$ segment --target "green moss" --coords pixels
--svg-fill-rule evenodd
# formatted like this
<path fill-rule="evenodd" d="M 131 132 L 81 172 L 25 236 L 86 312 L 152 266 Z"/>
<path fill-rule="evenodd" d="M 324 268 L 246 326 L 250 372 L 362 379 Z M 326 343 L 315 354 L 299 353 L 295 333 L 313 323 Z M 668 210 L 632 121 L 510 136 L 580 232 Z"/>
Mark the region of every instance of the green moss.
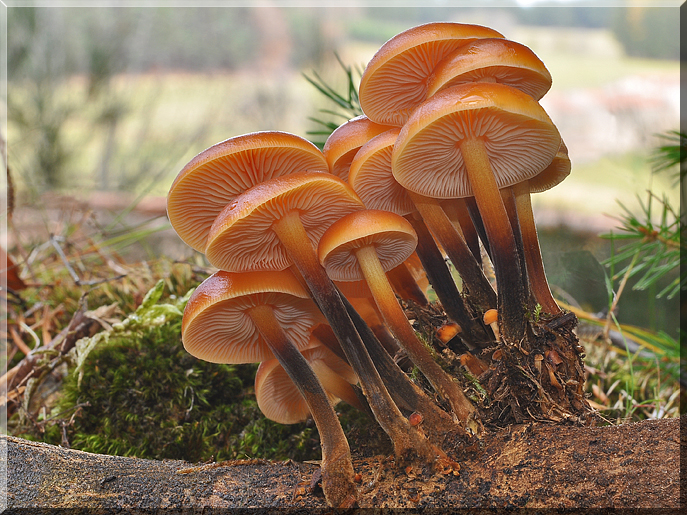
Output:
<path fill-rule="evenodd" d="M 46 413 L 42 411 L 23 418 L 16 412 L 12 419 L 13 434 L 24 438 L 62 445 L 89 452 L 154 459 L 181 459 L 191 462 L 248 458 L 308 460 L 320 458 L 321 452 L 318 433 L 312 421 L 293 425 L 281 425 L 266 419 L 258 409 L 253 386 L 257 365 L 227 365 L 204 362 L 188 354 L 183 347 L 180 334 L 182 313 L 188 296 L 181 298 L 176 294 L 182 286 L 168 278 L 159 281 L 141 300 L 135 311 L 106 330 L 79 341 L 66 357 L 69 372 L 61 387 L 59 400 Z M 372 418 L 343 403 L 337 406 L 346 434 L 352 434 L 351 447 L 362 447 L 371 454 L 388 447 L 388 439 Z"/>
<path fill-rule="evenodd" d="M 60 414 L 42 435 L 36 433 L 21 435 L 59 445 L 62 441 L 62 425 L 71 447 L 89 452 L 157 459 L 182 459 L 192 462 L 250 457 L 303 460 L 320 458 L 320 449 L 317 431 L 307 423 L 287 426 L 268 421 L 259 411 L 253 392 L 253 381 L 257 365 L 227 365 L 204 362 L 189 355 L 182 346 L 180 335 L 181 317 L 172 313 L 161 326 L 143 323 L 126 331 L 114 331 L 83 358 L 81 369 L 83 375 L 79 384 L 77 366 L 72 368 L 63 386 L 62 397 L 52 414 Z M 171 305 L 156 305 L 149 308 L 153 312 Z M 73 424 L 68 423 L 74 412 Z"/>

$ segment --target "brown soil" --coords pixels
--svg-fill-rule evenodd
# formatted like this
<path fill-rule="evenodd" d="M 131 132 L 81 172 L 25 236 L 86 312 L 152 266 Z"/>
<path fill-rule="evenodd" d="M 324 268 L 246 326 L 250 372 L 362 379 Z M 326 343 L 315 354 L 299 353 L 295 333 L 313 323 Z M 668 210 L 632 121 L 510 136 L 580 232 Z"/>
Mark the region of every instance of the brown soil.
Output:
<path fill-rule="evenodd" d="M 355 471 L 361 474 L 360 507 L 467 508 L 660 508 L 678 511 L 682 501 L 680 491 L 680 448 L 687 440 L 681 440 L 680 423 L 687 424 L 687 417 L 607 427 L 584 427 L 534 423 L 485 432 L 478 446 L 458 452 L 448 440 L 444 448 L 460 462 L 460 470 L 439 474 L 417 468 L 400 468 L 387 456 L 354 457 Z M 307 509 L 326 507 L 321 490 L 311 485 L 317 465 L 290 462 L 240 461 L 198 466 L 178 461 L 157 461 L 97 455 L 6 437 L 8 448 L 8 507 L 13 508 L 42 508 L 47 512 L 54 508 L 122 509 L 136 513 L 165 507 L 167 512 L 236 507 Z"/>

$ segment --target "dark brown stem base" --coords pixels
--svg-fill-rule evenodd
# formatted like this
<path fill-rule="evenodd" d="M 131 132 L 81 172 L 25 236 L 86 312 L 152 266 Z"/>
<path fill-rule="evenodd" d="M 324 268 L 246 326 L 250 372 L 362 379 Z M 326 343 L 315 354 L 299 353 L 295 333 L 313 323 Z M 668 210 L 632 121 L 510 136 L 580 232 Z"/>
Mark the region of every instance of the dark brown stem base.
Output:
<path fill-rule="evenodd" d="M 452 277 L 451 273 L 425 223 L 421 220 L 410 215 L 405 218 L 410 222 L 418 237 L 418 245 L 416 250 L 430 283 L 449 318 L 461 326 L 461 339 L 465 341 L 469 348 L 481 347 L 488 339 L 483 327 L 471 316 L 465 303 Z"/>
<path fill-rule="evenodd" d="M 443 247 L 460 276 L 463 282 L 463 288 L 467 298 L 483 311 L 497 306 L 497 297 L 491 285 L 485 276 L 481 267 L 474 257 L 463 237 L 457 230 L 441 207 L 438 200 L 423 196 L 415 193 L 408 192 L 422 218 L 427 226 Z"/>
<path fill-rule="evenodd" d="M 447 433 L 454 431 L 464 433 L 463 427 L 454 423 L 449 415 L 435 404 L 419 387 L 410 381 L 408 377 L 385 350 L 374 334 L 347 299 L 341 294 L 342 300 L 376 367 L 394 401 L 399 407 L 411 412 L 421 413 L 425 421 L 425 431 L 429 439 L 436 445 L 440 445 Z"/>
<path fill-rule="evenodd" d="M 323 489 L 328 502 L 333 507 L 346 508 L 354 506 L 357 501 L 357 491 L 354 481 L 354 475 L 349 446 L 339 421 L 318 378 L 306 360 L 280 326 L 270 306 L 261 305 L 248 310 L 248 316 L 252 319 L 277 359 L 306 401 L 320 434 L 322 450 L 322 465 Z"/>
<path fill-rule="evenodd" d="M 442 207 L 448 216 L 454 224 L 458 223 L 464 238 L 474 257 L 481 268 L 482 262 L 478 232 L 470 216 L 465 198 L 459 198 L 457 199 L 448 199 L 441 202 Z"/>
<path fill-rule="evenodd" d="M 491 368 L 479 377 L 480 382 L 486 390 L 490 400 L 484 419 L 499 425 L 505 425 L 535 420 L 556 422 L 571 421 L 588 424 L 593 418 L 591 409 L 584 397 L 584 350 L 573 331 L 578 321 L 572 313 L 563 312 L 559 315 L 532 323 L 521 345 L 501 344 L 495 352 L 492 348 L 483 359 L 491 359 Z"/>
<path fill-rule="evenodd" d="M 505 188 L 500 190 L 502 198 L 508 217 L 515 241 L 518 261 L 520 267 L 522 283 L 525 296 L 529 311 L 533 311 L 536 302 L 533 297 L 530 291 L 526 263 L 525 252 L 523 240 L 523 236 L 521 232 L 515 196 L 512 188 Z"/>
<path fill-rule="evenodd" d="M 442 453 L 414 428 L 409 423 L 403 416 L 389 394 L 353 323 L 348 314 L 336 287 L 320 264 L 314 249 L 297 212 L 290 212 L 272 226 L 305 281 L 312 296 L 329 323 L 345 354 L 348 362 L 356 373 L 360 381 L 360 385 L 376 420 L 392 441 L 396 457 L 400 461 L 412 461 L 418 459 L 433 464 Z"/>

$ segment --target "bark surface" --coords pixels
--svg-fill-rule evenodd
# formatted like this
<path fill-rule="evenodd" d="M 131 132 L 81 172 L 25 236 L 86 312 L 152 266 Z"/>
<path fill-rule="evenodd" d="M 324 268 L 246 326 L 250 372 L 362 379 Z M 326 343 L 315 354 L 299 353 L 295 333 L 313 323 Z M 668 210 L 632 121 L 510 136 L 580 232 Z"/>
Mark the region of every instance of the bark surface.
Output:
<path fill-rule="evenodd" d="M 461 463 L 461 470 L 440 474 L 418 468 L 400 468 L 387 456 L 354 456 L 353 465 L 362 478 L 359 489 L 361 507 L 400 507 L 430 509 L 491 508 L 662 508 L 677 512 L 682 500 L 680 489 L 680 447 L 687 442 L 687 436 L 681 441 L 680 423 L 687 425 L 687 417 L 607 427 L 577 427 L 539 423 L 511 426 L 506 429 L 488 429 L 479 443 L 467 449 L 448 438 L 443 448 Z M 227 508 L 286 508 L 290 511 L 327 507 L 320 489 L 311 485 L 318 469 L 316 464 L 254 460 L 195 466 L 181 461 L 160 461 L 92 454 L 4 436 L 0 443 L 7 445 L 8 485 L 8 513 L 30 507 L 32 513 L 49 513 L 55 508 L 75 508 L 100 511 L 152 512 L 165 507 L 165 513 L 194 512 L 210 513 Z"/>

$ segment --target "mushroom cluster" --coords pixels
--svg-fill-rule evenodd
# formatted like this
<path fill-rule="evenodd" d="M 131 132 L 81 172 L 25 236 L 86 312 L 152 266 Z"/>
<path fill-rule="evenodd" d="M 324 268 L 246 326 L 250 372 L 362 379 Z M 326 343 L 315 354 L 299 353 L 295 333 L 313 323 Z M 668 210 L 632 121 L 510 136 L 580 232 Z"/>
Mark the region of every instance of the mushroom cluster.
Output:
<path fill-rule="evenodd" d="M 219 270 L 196 288 L 185 311 L 181 338 L 187 351 L 199 358 L 220 363 L 260 362 L 255 385 L 259 405 L 266 416 L 286 424 L 312 416 L 321 435 L 323 491 L 330 506 L 355 506 L 357 495 L 349 447 L 333 407 L 339 400 L 370 412 L 392 441 L 397 462 L 418 460 L 439 468 L 453 463 L 440 447 L 449 431 L 467 439 L 479 436 L 491 405 L 516 420 L 525 413 L 535 418 L 562 418 L 583 415 L 581 359 L 572 331 L 575 320 L 557 306 L 545 278 L 529 195 L 556 185 L 571 171 L 567 151 L 555 126 L 538 102 L 551 86 L 550 73 L 531 50 L 486 27 L 456 23 L 432 23 L 412 28 L 386 42 L 368 64 L 360 81 L 359 98 L 364 114 L 347 122 L 332 133 L 322 151 L 297 135 L 274 131 L 253 133 L 230 138 L 200 153 L 180 171 L 168 194 L 168 217 L 180 237 Z M 452 330 L 448 348 L 461 356 L 455 361 L 492 399 L 469 399 L 460 376 L 443 369 L 407 319 L 401 303 L 427 306 L 427 283 L 434 289 Z M 426 377 L 434 392 L 423 391 L 397 363 L 399 351 Z M 494 264 L 496 290 L 484 273 L 483 254 Z M 461 279 L 457 285 L 444 258 L 445 252 Z M 541 356 L 555 356 L 542 374 Z"/>

